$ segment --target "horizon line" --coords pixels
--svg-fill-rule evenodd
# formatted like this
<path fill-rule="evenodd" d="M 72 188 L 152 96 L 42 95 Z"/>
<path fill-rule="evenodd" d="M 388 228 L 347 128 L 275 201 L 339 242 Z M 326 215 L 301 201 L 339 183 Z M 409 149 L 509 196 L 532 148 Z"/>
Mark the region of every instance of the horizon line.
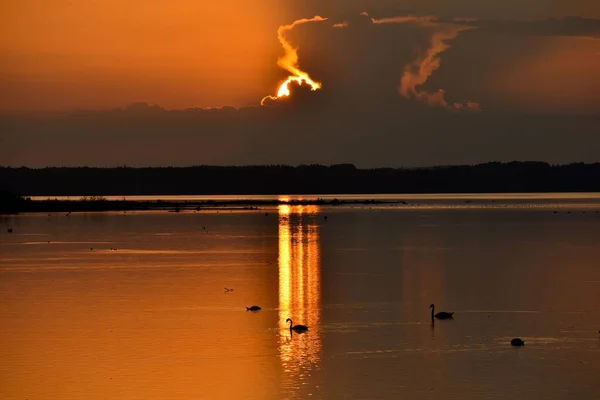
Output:
<path fill-rule="evenodd" d="M 341 163 L 321 164 L 317 163 L 303 164 L 279 164 L 275 163 L 267 164 L 231 164 L 227 165 L 207 164 L 198 164 L 182 166 L 170 165 L 146 166 L 117 165 L 107 166 L 92 166 L 88 165 L 74 166 L 65 165 L 61 166 L 55 166 L 33 167 L 24 165 L 18 166 L 0 165 L 0 169 L 28 169 L 33 170 L 56 169 L 183 169 L 206 168 L 224 169 L 261 168 L 349 168 L 356 170 L 380 170 L 384 169 L 405 170 L 432 169 L 467 167 L 476 167 L 489 165 L 530 164 L 545 165 L 549 167 L 562 167 L 576 165 L 592 166 L 593 165 L 600 164 L 600 160 L 592 162 L 576 161 L 561 163 L 551 163 L 546 161 L 534 160 L 518 161 L 520 160 L 504 161 L 489 161 L 471 164 L 441 164 L 418 166 L 388 166 L 366 167 L 358 167 L 353 163 L 349 162 L 345 163 Z"/>

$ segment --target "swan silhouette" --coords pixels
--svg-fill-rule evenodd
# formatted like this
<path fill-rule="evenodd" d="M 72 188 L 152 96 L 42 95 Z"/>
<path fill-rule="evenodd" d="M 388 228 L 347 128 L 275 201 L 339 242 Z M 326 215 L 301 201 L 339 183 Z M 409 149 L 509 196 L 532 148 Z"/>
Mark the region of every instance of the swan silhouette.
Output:
<path fill-rule="evenodd" d="M 286 323 L 289 322 L 290 324 L 290 330 L 293 330 L 297 332 L 301 332 L 306 331 L 308 330 L 308 326 L 297 324 L 299 325 L 293 325 L 293 321 L 289 318 L 286 319 Z"/>
<path fill-rule="evenodd" d="M 430 305 L 431 311 L 431 319 L 434 320 L 434 317 L 438 319 L 453 319 L 453 316 L 454 312 L 443 312 L 443 311 L 436 314 L 434 314 L 434 310 L 435 308 L 434 304 L 432 304 Z"/>
<path fill-rule="evenodd" d="M 254 305 L 250 307 L 246 307 L 246 311 L 257 311 L 261 310 L 261 307 Z"/>

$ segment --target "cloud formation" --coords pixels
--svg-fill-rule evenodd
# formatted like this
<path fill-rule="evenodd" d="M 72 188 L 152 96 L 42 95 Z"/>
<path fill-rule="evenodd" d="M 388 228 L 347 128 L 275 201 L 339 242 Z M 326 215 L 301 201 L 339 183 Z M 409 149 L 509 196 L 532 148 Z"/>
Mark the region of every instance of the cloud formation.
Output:
<path fill-rule="evenodd" d="M 333 26 L 333 28 L 345 28 L 349 26 L 349 23 L 346 21 L 342 21 L 344 22 L 335 23 Z"/>
<path fill-rule="evenodd" d="M 445 92 L 442 88 L 432 93 L 417 88 L 424 85 L 435 70 L 439 68 L 441 63 L 440 54 L 450 47 L 448 41 L 455 39 L 461 32 L 472 28 L 468 26 L 451 23 L 439 23 L 434 16 L 416 16 L 408 15 L 378 19 L 372 18 L 372 23 L 377 25 L 386 24 L 415 24 L 432 30 L 429 46 L 422 53 L 419 57 L 405 67 L 401 78 L 399 91 L 401 95 L 407 98 L 414 98 L 431 106 L 439 106 L 455 110 L 466 110 L 479 111 L 480 107 L 478 103 L 469 100 L 462 103 L 449 104 L 445 98 Z M 363 15 L 368 16 L 365 12 Z"/>
<path fill-rule="evenodd" d="M 431 93 L 418 88 L 426 83 L 428 79 L 440 66 L 440 54 L 451 46 L 447 43 L 456 38 L 460 32 L 471 29 L 472 27 L 455 23 L 439 22 L 432 16 L 421 16 L 407 15 L 383 18 L 379 19 L 371 18 L 367 12 L 362 12 L 359 16 L 368 18 L 373 25 L 398 24 L 413 24 L 431 31 L 428 48 L 422 50 L 415 60 L 404 66 L 399 89 L 399 93 L 408 100 L 413 98 L 430 106 L 438 106 L 453 110 L 464 110 L 479 111 L 480 107 L 478 103 L 469 100 L 462 103 L 455 103 L 449 104 L 445 98 L 445 91 L 441 89 Z M 315 22 L 324 22 L 328 19 L 316 15 L 314 18 L 297 20 L 290 24 L 281 26 L 278 30 L 278 38 L 286 54 L 278 59 L 279 66 L 292 74 L 280 85 L 277 95 L 264 97 L 261 101 L 261 105 L 265 105 L 272 101 L 276 101 L 290 96 L 289 85 L 294 82 L 300 85 L 309 85 L 313 91 L 321 88 L 322 84 L 313 80 L 308 74 L 300 69 L 297 49 L 286 39 L 285 34 L 299 25 Z M 348 28 L 351 24 L 347 21 L 332 24 L 333 29 Z"/>
<path fill-rule="evenodd" d="M 336 30 L 352 29 L 356 24 L 363 32 L 366 26 L 364 22 L 368 20 L 373 26 L 392 25 L 408 25 L 420 29 L 427 38 L 426 44 L 421 44 L 414 59 L 404 64 L 399 83 L 398 92 L 403 98 L 416 100 L 431 107 L 439 107 L 455 111 L 482 111 L 480 103 L 473 100 L 459 101 L 447 101 L 445 89 L 430 90 L 424 89 L 431 77 L 441 66 L 441 55 L 448 50 L 455 39 L 464 32 L 476 30 L 479 35 L 499 34 L 507 36 L 519 35 L 529 37 L 550 36 L 561 37 L 566 36 L 595 38 L 600 37 L 600 20 L 575 17 L 537 21 L 498 21 L 461 18 L 443 19 L 429 15 L 402 15 L 390 17 L 373 18 L 366 12 L 362 12 L 359 16 L 329 25 Z M 321 89 L 321 83 L 313 81 L 305 72 L 299 70 L 297 49 L 291 45 L 284 35 L 298 25 L 310 22 L 324 22 L 326 18 L 317 17 L 310 19 L 299 20 L 279 28 L 278 36 L 286 55 L 280 59 L 278 65 L 293 74 L 281 85 L 277 96 L 267 96 L 260 104 L 264 104 L 269 100 L 276 100 L 289 96 L 289 83 L 295 80 L 299 84 L 307 84 L 314 90 Z M 395 38 L 390 36 L 389 43 L 395 43 L 404 39 L 400 31 Z M 354 42 L 347 46 L 355 46 Z"/>
<path fill-rule="evenodd" d="M 278 39 L 284 50 L 284 55 L 279 58 L 277 64 L 282 68 L 292 74 L 279 86 L 276 96 L 268 95 L 261 100 L 261 106 L 270 100 L 274 101 L 290 96 L 290 90 L 289 86 L 292 82 L 301 85 L 306 85 L 310 86 L 311 90 L 315 91 L 321 88 L 322 84 L 313 80 L 308 74 L 300 69 L 297 49 L 286 39 L 285 34 L 293 29 L 297 26 L 309 23 L 320 22 L 326 21 L 328 19 L 318 16 L 308 19 L 299 19 L 290 24 L 279 26 L 277 33 Z"/>

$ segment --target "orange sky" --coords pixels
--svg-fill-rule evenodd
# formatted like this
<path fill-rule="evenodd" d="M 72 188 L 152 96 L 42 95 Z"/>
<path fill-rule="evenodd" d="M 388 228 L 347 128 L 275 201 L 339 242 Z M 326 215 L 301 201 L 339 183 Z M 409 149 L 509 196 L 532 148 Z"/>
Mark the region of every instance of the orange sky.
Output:
<path fill-rule="evenodd" d="M 277 39 L 277 27 L 298 18 L 314 16 L 294 13 L 310 12 L 290 3 L 285 7 L 277 0 L 222 0 L 215 2 L 192 0 L 7 0 L 0 5 L 0 95 L 0 110 L 24 110 L 122 107 L 133 102 L 145 101 L 169 108 L 235 106 L 257 104 L 263 96 L 274 93 L 279 79 L 287 75 L 276 66 L 282 51 Z M 544 102 L 562 107 L 566 103 L 579 110 L 600 100 L 600 40 L 546 38 L 542 50 L 521 59 L 511 59 L 507 65 L 496 65 L 496 70 L 490 71 L 488 89 L 496 92 L 500 98 L 518 96 L 518 103 L 530 108 Z M 593 2 L 581 2 L 572 12 L 594 9 Z M 324 12 L 339 13 L 341 7 L 326 6 Z M 423 1 L 429 10 L 436 9 L 434 0 Z M 347 4 L 357 9 L 362 3 L 353 0 Z M 460 39 L 450 51 L 460 51 Z M 447 12 L 447 5 L 440 4 L 440 13 Z M 440 73 L 449 66 L 443 60 Z M 559 13 L 569 15 L 562 5 Z M 406 1 L 408 5 L 415 6 L 415 1 Z M 473 50 L 483 55 L 481 47 Z M 499 6 L 504 15 L 506 6 Z M 593 112 L 599 106 L 590 106 Z"/>
<path fill-rule="evenodd" d="M 71 107 L 77 98 L 82 106 L 101 107 L 120 105 L 133 101 L 153 100 L 167 107 L 204 106 L 250 101 L 264 93 L 269 71 L 279 50 L 275 34 L 278 23 L 272 14 L 259 6 L 265 2 L 242 2 L 235 0 L 212 2 L 192 0 L 131 0 L 127 1 L 115 0 L 21 0 L 3 3 L 1 22 L 3 32 L 0 41 L 0 71 L 2 84 L 9 93 L 0 103 L 1 108 Z"/>

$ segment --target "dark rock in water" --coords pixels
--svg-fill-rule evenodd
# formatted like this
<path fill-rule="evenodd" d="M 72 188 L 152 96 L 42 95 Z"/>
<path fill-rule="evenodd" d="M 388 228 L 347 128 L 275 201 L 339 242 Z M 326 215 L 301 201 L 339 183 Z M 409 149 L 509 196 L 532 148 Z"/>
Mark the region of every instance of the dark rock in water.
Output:
<path fill-rule="evenodd" d="M 254 305 L 255 306 L 247 307 L 246 306 L 246 310 L 249 311 L 257 311 L 261 310 L 261 307 Z"/>
<path fill-rule="evenodd" d="M 511 341 L 511 345 L 514 346 L 524 346 L 525 342 L 522 339 L 518 338 L 513 338 Z"/>

